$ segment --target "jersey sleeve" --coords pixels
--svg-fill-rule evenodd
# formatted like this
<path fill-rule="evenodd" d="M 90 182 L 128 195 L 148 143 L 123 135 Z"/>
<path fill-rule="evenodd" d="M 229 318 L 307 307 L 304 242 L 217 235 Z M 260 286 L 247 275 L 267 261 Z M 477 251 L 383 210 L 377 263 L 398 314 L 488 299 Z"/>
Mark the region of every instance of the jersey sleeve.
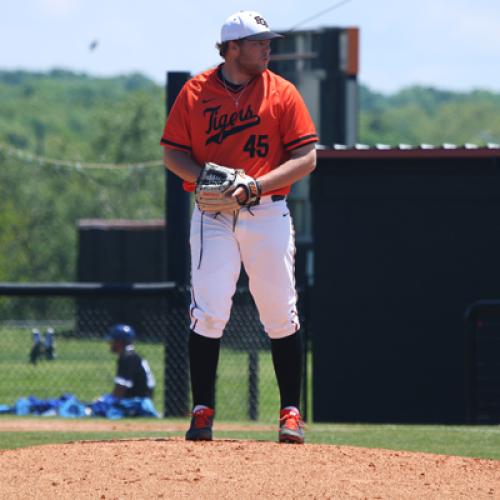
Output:
<path fill-rule="evenodd" d="M 171 109 L 165 125 L 160 144 L 166 147 L 186 152 L 191 152 L 191 139 L 189 114 L 188 91 L 186 83 L 178 95 Z"/>
<path fill-rule="evenodd" d="M 280 132 L 285 150 L 289 152 L 308 144 L 316 142 L 319 140 L 316 129 L 308 110 L 302 97 L 294 85 L 290 84 L 283 89 L 281 96 L 281 109 Z"/>

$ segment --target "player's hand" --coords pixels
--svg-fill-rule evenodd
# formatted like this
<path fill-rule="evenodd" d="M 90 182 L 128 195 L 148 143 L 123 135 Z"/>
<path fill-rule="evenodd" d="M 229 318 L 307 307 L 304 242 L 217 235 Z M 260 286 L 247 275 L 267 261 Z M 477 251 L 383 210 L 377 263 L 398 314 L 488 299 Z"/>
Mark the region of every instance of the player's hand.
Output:
<path fill-rule="evenodd" d="M 236 200 L 240 206 L 253 206 L 259 203 L 261 195 L 261 187 L 259 182 L 255 179 L 250 176 L 246 175 L 244 172 L 240 171 L 240 182 L 237 186 L 235 190 L 231 193 L 232 198 Z"/>
<path fill-rule="evenodd" d="M 249 207 L 258 204 L 260 199 L 261 191 L 259 182 L 250 176 L 246 175 L 244 171 L 222 166 L 208 162 L 201 171 L 196 183 L 195 194 L 195 198 L 199 208 L 203 211 L 213 212 L 226 211 L 237 211 L 243 206 Z"/>
<path fill-rule="evenodd" d="M 239 205 L 243 205 L 245 202 L 247 198 L 247 193 L 244 188 L 240 187 L 237 187 L 233 193 L 231 195 L 238 203 Z"/>

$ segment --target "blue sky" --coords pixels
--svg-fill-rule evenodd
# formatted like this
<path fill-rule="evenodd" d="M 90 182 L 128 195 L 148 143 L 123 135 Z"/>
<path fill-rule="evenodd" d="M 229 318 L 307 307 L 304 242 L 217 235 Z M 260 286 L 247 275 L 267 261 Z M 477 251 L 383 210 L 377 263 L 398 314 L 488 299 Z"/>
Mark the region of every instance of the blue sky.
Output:
<path fill-rule="evenodd" d="M 0 12 L 0 69 L 21 69 L 42 71 L 56 67 L 85 72 L 97 76 L 108 76 L 138 71 L 160 83 L 164 82 L 167 70 L 199 72 L 221 61 L 213 45 L 219 38 L 220 26 L 229 15 L 241 9 L 257 10 L 266 18 L 272 29 L 285 30 L 339 2 L 334 0 L 214 1 L 179 0 L 175 2 L 164 0 L 3 0 Z M 500 92 L 500 0 L 352 0 L 300 27 L 305 29 L 329 26 L 343 27 L 354 26 L 361 28 L 360 81 L 381 92 L 392 92 L 413 84 L 431 85 L 439 88 L 464 91 L 481 88 Z M 88 50 L 92 40 L 99 40 L 95 50 Z"/>

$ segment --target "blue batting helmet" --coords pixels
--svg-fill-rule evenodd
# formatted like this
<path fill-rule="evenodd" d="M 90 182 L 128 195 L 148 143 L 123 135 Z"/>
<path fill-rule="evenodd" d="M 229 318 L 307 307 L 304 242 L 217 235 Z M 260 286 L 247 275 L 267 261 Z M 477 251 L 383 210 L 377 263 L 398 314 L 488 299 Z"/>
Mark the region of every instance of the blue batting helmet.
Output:
<path fill-rule="evenodd" d="M 125 324 L 116 324 L 111 326 L 109 330 L 108 334 L 106 338 L 109 340 L 120 340 L 128 344 L 132 343 L 135 337 L 135 333 L 134 329 L 130 326 Z"/>

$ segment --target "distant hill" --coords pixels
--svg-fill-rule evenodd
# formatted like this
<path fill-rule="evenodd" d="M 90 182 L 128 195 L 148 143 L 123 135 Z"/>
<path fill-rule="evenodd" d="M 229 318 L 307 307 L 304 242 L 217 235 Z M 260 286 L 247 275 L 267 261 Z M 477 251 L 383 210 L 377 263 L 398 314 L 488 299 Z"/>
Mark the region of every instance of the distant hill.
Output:
<path fill-rule="evenodd" d="M 134 135 L 133 121 L 139 119 L 147 120 L 149 133 L 142 134 L 141 139 L 147 141 L 138 148 L 147 155 L 144 160 L 155 156 L 153 147 L 158 146 L 164 117 L 164 92 L 162 88 L 142 75 L 138 74 L 108 78 L 98 78 L 62 70 L 54 70 L 47 73 L 39 73 L 20 71 L 0 71 L 0 142 L 46 156 L 79 160 L 125 160 L 125 154 L 112 145 L 120 134 Z M 136 154 L 131 160 L 139 159 Z M 134 141 L 137 148 L 137 137 Z M 149 153 L 143 151 L 149 148 Z"/>
<path fill-rule="evenodd" d="M 161 159 L 160 137 L 165 117 L 165 89 L 139 74 L 102 78 L 60 70 L 50 72 L 0 71 L 0 146 L 5 145 L 53 159 L 72 160 L 66 165 L 24 157 L 0 147 L 0 281 L 72 281 L 76 280 L 77 238 L 77 221 L 84 218 L 125 219 L 161 218 L 164 214 L 165 176 L 161 162 L 152 166 L 120 169 L 84 168 L 77 162 L 136 163 Z M 411 87 L 390 95 L 382 94 L 360 85 L 360 127 L 359 142 L 370 144 L 427 143 L 500 143 L 500 94 L 481 91 L 459 93 L 431 88 Z"/>
<path fill-rule="evenodd" d="M 0 142 L 44 155 L 76 159 L 122 161 L 151 159 L 164 121 L 164 88 L 141 74 L 122 75 L 111 78 L 99 78 L 79 73 L 56 69 L 46 73 L 19 71 L 0 71 Z M 383 143 L 391 144 L 406 143 L 414 144 L 451 142 L 461 144 L 468 142 L 483 144 L 490 142 L 500 143 L 500 93 L 481 91 L 461 93 L 427 87 L 413 86 L 389 95 L 374 91 L 365 85 L 360 85 L 360 111 L 359 142 L 370 144 Z M 134 158 L 127 158 L 127 151 L 119 151 L 113 136 L 123 134 L 128 138 L 135 133 L 131 122 L 137 119 L 137 112 L 147 124 L 147 131 L 142 129 L 140 143 L 135 137 Z M 137 151 L 144 151 L 145 158 L 138 158 Z"/>
<path fill-rule="evenodd" d="M 360 93 L 360 141 L 369 144 L 381 143 L 392 144 L 404 143 L 415 144 L 428 143 L 432 144 L 453 143 L 459 144 L 472 143 L 483 144 L 491 142 L 500 144 L 500 93 L 477 90 L 466 93 L 455 92 L 428 87 L 415 86 L 406 88 L 388 96 L 373 91 L 361 84 Z"/>

